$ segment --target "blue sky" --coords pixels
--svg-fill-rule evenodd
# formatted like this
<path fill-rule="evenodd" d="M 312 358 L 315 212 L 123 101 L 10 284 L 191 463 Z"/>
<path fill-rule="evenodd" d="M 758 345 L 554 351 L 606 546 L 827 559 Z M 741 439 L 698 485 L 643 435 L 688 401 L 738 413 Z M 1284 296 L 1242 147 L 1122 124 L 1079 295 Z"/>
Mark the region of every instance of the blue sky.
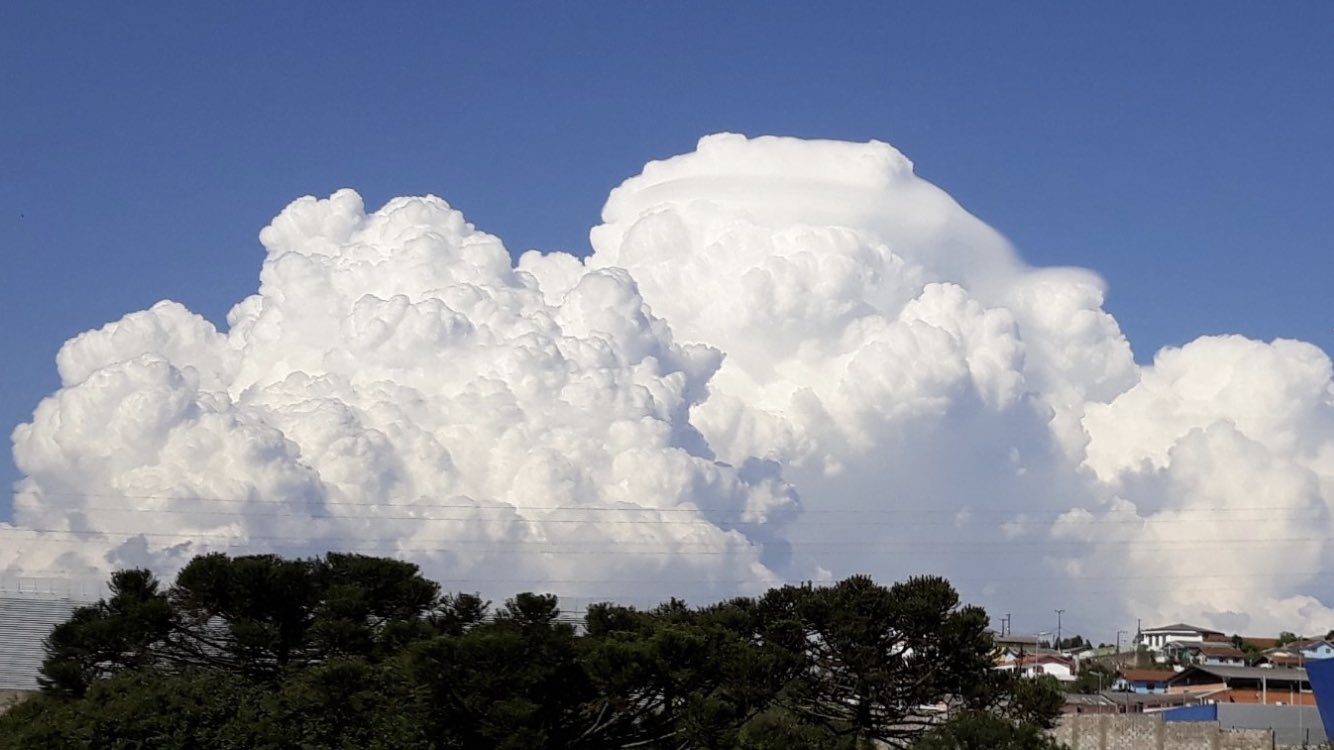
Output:
<path fill-rule="evenodd" d="M 0 339 L 7 358 L 0 398 L 0 424 L 6 434 L 57 386 L 53 356 L 66 338 L 164 298 L 176 299 L 221 324 L 229 306 L 254 289 L 261 255 L 256 232 L 294 197 L 354 186 L 373 208 L 395 194 L 439 193 L 517 253 L 533 247 L 581 252 L 608 191 L 651 159 L 688 151 L 700 135 L 721 130 L 891 142 L 915 161 L 919 172 L 1012 239 L 1030 263 L 1092 267 L 1110 282 L 1109 304 L 1143 362 L 1158 348 L 1210 333 L 1302 338 L 1333 351 L 1334 193 L 1334 3 L 1252 3 L 976 4 L 640 3 L 350 5 L 283 3 L 280 7 L 10 2 L 0 6 Z M 6 457 L 0 476 L 18 476 Z"/>

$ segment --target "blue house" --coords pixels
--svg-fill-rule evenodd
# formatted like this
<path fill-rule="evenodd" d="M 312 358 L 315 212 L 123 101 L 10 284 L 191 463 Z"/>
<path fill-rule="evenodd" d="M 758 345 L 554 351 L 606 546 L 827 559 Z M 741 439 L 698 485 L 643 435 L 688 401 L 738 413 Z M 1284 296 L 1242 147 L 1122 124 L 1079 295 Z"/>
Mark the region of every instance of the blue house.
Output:
<path fill-rule="evenodd" d="M 1158 694 L 1167 692 L 1167 682 L 1178 673 L 1172 671 L 1158 670 L 1128 669 L 1122 669 L 1118 673 L 1112 689 L 1121 692 L 1131 692 L 1141 694 Z"/>
<path fill-rule="evenodd" d="M 1263 657 L 1263 662 L 1273 666 L 1303 666 L 1306 662 L 1334 658 L 1334 642 L 1321 638 L 1311 638 L 1293 641 L 1277 647 L 1266 650 Z"/>
<path fill-rule="evenodd" d="M 1305 639 L 1295 644 L 1299 649 L 1301 656 L 1305 659 L 1310 660 L 1334 658 L 1334 644 L 1327 640 L 1323 639 Z"/>

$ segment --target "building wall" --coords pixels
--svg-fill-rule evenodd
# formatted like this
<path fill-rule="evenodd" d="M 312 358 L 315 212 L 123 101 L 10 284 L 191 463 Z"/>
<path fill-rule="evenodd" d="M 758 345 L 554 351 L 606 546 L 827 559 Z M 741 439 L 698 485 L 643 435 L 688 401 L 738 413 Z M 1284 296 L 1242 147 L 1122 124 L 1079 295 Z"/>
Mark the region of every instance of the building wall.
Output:
<path fill-rule="evenodd" d="M 1162 712 L 1163 719 L 1168 722 L 1179 721 L 1217 721 L 1219 717 L 1218 704 L 1201 704 L 1203 705 L 1186 706 L 1168 709 Z"/>
<path fill-rule="evenodd" d="M 1204 693 L 1211 694 L 1222 691 L 1226 689 L 1226 683 L 1220 682 L 1190 684 L 1188 685 L 1173 685 L 1166 688 L 1165 692 L 1169 694 L 1198 693 Z"/>
<path fill-rule="evenodd" d="M 1327 738 L 1318 711 L 1311 707 L 1232 704 L 1218 704 L 1217 709 L 1220 726 L 1239 728 L 1268 728 L 1274 730 L 1277 744 L 1281 746 L 1318 744 L 1326 742 Z"/>
<path fill-rule="evenodd" d="M 43 641 L 55 626 L 68 620 L 76 608 L 88 604 L 61 596 L 35 594 L 25 595 L 0 593 L 0 690 L 34 691 L 38 688 L 37 677 L 45 653 Z"/>
<path fill-rule="evenodd" d="M 1311 659 L 1322 659 L 1334 657 L 1334 648 L 1327 643 L 1322 643 L 1314 647 L 1302 649 L 1301 653 L 1304 658 Z"/>
<path fill-rule="evenodd" d="M 1154 682 L 1118 680 L 1115 684 L 1117 689 L 1140 694 L 1162 694 L 1168 692 L 1165 682 Z"/>
<path fill-rule="evenodd" d="M 1217 722 L 1220 727 L 1226 729 L 1269 729 L 1274 731 L 1276 744 L 1280 747 L 1322 745 L 1327 739 L 1318 711 L 1312 707 L 1235 704 L 1224 703 L 1176 708 L 1165 711 L 1161 715 L 1166 722 Z"/>
<path fill-rule="evenodd" d="M 1028 664 L 1020 666 L 1014 663 L 1001 665 L 995 668 L 1004 671 L 1017 671 L 1025 677 L 1032 677 L 1051 676 L 1062 682 L 1073 682 L 1076 678 L 1069 666 L 1058 663 Z"/>
<path fill-rule="evenodd" d="M 1160 632 L 1144 632 L 1140 642 L 1150 650 L 1155 652 L 1160 651 L 1168 642 L 1185 642 L 1204 643 L 1204 636 L 1198 632 L 1182 631 L 1162 631 Z"/>
<path fill-rule="evenodd" d="M 1235 689 L 1208 697 L 1220 704 L 1234 703 L 1239 704 L 1258 704 L 1312 706 L 1316 706 L 1315 695 L 1309 692 L 1293 693 L 1283 689 L 1270 688 L 1266 692 L 1258 689 Z"/>
<path fill-rule="evenodd" d="M 0 690 L 0 714 L 4 713 L 15 704 L 33 694 L 31 691 L 9 690 Z"/>
<path fill-rule="evenodd" d="M 1132 715 L 1076 715 L 1064 717 L 1056 729 L 1052 731 L 1053 736 L 1072 750 L 1272 750 L 1274 746 L 1273 732 L 1266 730 L 1222 730 L 1213 722 L 1164 722 L 1160 716 Z"/>
<path fill-rule="evenodd" d="M 1232 666 L 1245 666 L 1245 659 L 1238 657 L 1229 657 L 1211 656 L 1205 655 L 1198 662 L 1205 665 Z"/>
<path fill-rule="evenodd" d="M 1237 703 L 1248 704 L 1316 706 L 1315 694 L 1309 691 L 1297 692 L 1293 691 L 1287 686 L 1271 686 L 1263 690 L 1259 688 L 1235 688 L 1229 689 L 1225 683 L 1170 686 L 1166 692 L 1170 694 L 1204 694 L 1208 701 L 1220 704 Z"/>

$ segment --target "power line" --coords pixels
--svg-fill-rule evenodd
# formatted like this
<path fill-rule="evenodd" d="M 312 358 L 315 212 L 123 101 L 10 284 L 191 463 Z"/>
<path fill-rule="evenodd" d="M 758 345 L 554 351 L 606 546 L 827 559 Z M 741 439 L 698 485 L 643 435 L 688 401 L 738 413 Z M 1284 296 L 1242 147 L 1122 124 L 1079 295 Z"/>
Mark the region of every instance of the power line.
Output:
<path fill-rule="evenodd" d="M 1175 574 L 1117 575 L 1074 575 L 1052 574 L 1029 576 L 990 577 L 984 576 L 949 576 L 950 582 L 973 583 L 1035 583 L 1055 581 L 1083 582 L 1160 580 L 1267 579 L 1274 577 L 1272 573 L 1202 574 L 1183 573 Z M 600 584 L 604 583 L 698 585 L 702 581 L 697 577 L 676 579 L 658 578 L 543 578 L 539 582 L 573 584 Z M 87 578 L 87 576 L 76 576 L 67 571 L 51 571 L 51 575 L 39 577 L 33 576 L 0 576 L 0 591 L 6 579 L 40 582 Z M 519 583 L 534 580 L 527 578 L 432 578 L 436 583 Z M 706 581 L 711 585 L 732 585 L 766 583 L 758 578 L 735 578 L 729 579 L 713 578 Z M 1334 569 L 1318 569 L 1307 572 L 1313 577 L 1334 575 Z M 808 580 L 785 579 L 778 585 L 803 583 Z"/>
<path fill-rule="evenodd" d="M 720 586 L 762 586 L 766 588 L 806 584 L 809 580 L 785 579 L 773 582 L 756 579 L 717 579 L 701 582 L 699 578 L 685 579 L 562 579 L 540 578 L 427 578 L 448 591 L 460 591 L 479 586 L 486 587 L 501 584 L 516 587 L 516 590 L 532 590 L 547 587 L 596 585 L 601 587 L 634 586 L 637 592 L 570 595 L 566 598 L 584 599 L 595 601 L 630 597 L 654 599 L 641 593 L 645 586 L 665 586 L 698 587 L 705 582 L 705 588 Z M 1101 583 L 1118 580 L 1114 578 L 1002 578 L 994 579 L 982 578 L 948 577 L 948 582 L 958 588 L 962 584 L 996 584 L 1029 583 L 1036 581 L 1082 584 L 1090 581 Z M 1089 587 L 1080 585 L 1080 594 L 1180 593 L 1180 586 L 1136 587 L 1131 591 L 1121 587 Z M 1192 586 L 1188 589 L 1193 593 L 1217 593 L 1252 592 L 1255 586 Z M 722 595 L 721 600 L 748 595 L 739 593 Z M 0 599 L 8 591 L 0 578 Z M 102 579 L 95 579 L 99 588 L 106 584 Z M 818 586 L 835 583 L 816 581 Z M 1317 575 L 1328 575 L 1331 571 L 1321 571 Z M 1184 581 L 1192 576 L 1180 576 Z M 49 579 L 42 579 L 49 586 Z"/>
<path fill-rule="evenodd" d="M 44 497 L 117 499 L 241 504 L 246 505 L 310 505 L 319 507 L 422 508 L 511 511 L 516 510 L 564 512 L 687 513 L 747 513 L 752 511 L 744 507 L 728 506 L 678 506 L 665 508 L 633 505 L 555 505 L 500 503 L 488 505 L 475 502 L 433 502 L 389 497 L 375 502 L 351 501 L 261 498 L 257 497 L 235 498 L 188 494 L 148 494 L 42 491 L 32 493 Z M 888 514 L 911 513 L 960 515 L 1011 515 L 1022 514 L 1031 518 L 1048 516 L 1058 518 L 1072 511 L 1118 515 L 1130 513 L 1113 508 L 1074 508 L 1054 510 L 1030 509 L 1015 506 L 999 507 L 991 506 L 975 507 L 966 505 L 943 508 L 939 506 L 816 508 L 802 506 L 781 506 L 802 515 L 815 514 Z M 1216 514 L 1221 513 L 1295 511 L 1317 514 L 1327 508 L 1309 505 L 1267 505 L 1208 508 L 1163 508 L 1154 512 Z M 162 512 L 167 509 L 142 509 Z"/>
<path fill-rule="evenodd" d="M 975 547 L 1080 547 L 1118 545 L 1157 549 L 1190 549 L 1313 542 L 1328 543 L 1330 538 L 1322 536 L 1303 537 L 1270 537 L 1151 540 L 1130 539 L 1089 541 L 1070 539 L 1021 539 L 1003 540 L 989 539 L 951 540 L 914 538 L 862 540 L 844 539 L 816 540 L 781 538 L 772 541 L 806 547 Z M 181 532 L 155 532 L 136 530 L 81 530 L 46 528 L 17 527 L 0 530 L 0 536 L 20 537 L 23 542 L 65 543 L 71 540 L 29 536 L 33 534 L 58 535 L 79 539 L 120 537 L 127 540 L 140 537 L 183 541 L 214 540 L 246 545 L 257 542 L 296 543 L 301 544 L 339 542 L 358 544 L 392 546 L 404 550 L 427 551 L 446 551 L 441 546 L 405 547 L 400 545 L 406 538 L 402 535 L 384 537 L 364 536 L 348 537 L 214 534 Z M 725 555 L 738 551 L 741 547 L 721 547 L 715 542 L 695 542 L 670 539 L 632 539 L 508 540 L 491 538 L 408 538 L 418 544 L 496 547 L 565 554 L 605 554 L 630 555 L 645 554 L 626 545 L 653 543 L 672 545 L 675 549 L 646 553 L 666 555 Z M 608 550 L 589 549 L 594 544 L 614 545 L 618 549 Z M 685 550 L 697 547 L 708 548 L 693 552 Z M 562 545 L 570 546 L 570 550 L 556 549 Z"/>
<path fill-rule="evenodd" d="M 56 508 L 49 509 L 83 512 L 163 514 L 249 518 L 298 518 L 322 520 L 402 520 L 459 522 L 504 521 L 537 525 L 563 524 L 692 526 L 713 521 L 694 509 L 701 517 L 685 519 L 631 518 L 532 518 L 521 516 L 500 516 L 485 518 L 474 515 L 443 516 L 418 514 L 390 515 L 370 513 L 317 515 L 313 513 L 287 512 L 253 512 L 241 509 L 226 510 L 172 508 L 146 508 L 119 506 L 80 506 L 68 509 Z M 959 527 L 967 525 L 965 521 L 952 520 L 913 521 L 856 519 L 845 521 L 800 520 L 801 526 L 888 526 Z M 1201 524 L 1202 520 L 1189 518 L 1161 519 L 1135 517 L 1131 519 L 1099 518 L 1091 522 L 1100 527 L 1111 525 L 1128 526 L 1160 525 L 1178 523 Z M 646 513 L 661 509 L 581 508 L 533 508 L 528 510 L 550 510 L 554 513 L 593 511 L 611 513 L 640 510 Z M 1213 523 L 1253 523 L 1274 520 L 1270 515 L 1252 517 L 1213 519 Z M 481 511 L 514 511 L 517 506 L 472 508 Z M 408 506 L 348 505 L 373 510 L 377 508 L 396 509 Z M 742 525 L 755 522 L 738 519 L 724 522 Z M 1034 518 L 1025 513 L 1023 518 L 1013 520 L 1019 523 Z M 464 508 L 470 506 L 426 506 L 448 508 Z M 808 511 L 796 511 L 800 517 Z M 825 511 L 854 513 L 859 511 Z M 741 515 L 747 511 L 735 511 Z"/>

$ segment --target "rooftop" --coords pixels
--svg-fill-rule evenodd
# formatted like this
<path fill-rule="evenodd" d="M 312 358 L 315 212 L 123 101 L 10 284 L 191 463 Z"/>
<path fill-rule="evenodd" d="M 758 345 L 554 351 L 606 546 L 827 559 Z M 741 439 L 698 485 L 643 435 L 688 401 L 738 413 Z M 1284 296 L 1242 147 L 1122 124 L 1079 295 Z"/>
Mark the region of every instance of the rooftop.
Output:
<path fill-rule="evenodd" d="M 1226 681 L 1235 680 L 1260 680 L 1270 682 L 1308 682 L 1307 670 L 1300 668 L 1277 668 L 1233 666 L 1197 665 L 1175 674 L 1173 681 L 1185 680 L 1188 676 L 1202 673 L 1214 676 Z"/>
<path fill-rule="evenodd" d="M 1178 674 L 1177 672 L 1166 670 L 1132 669 L 1122 669 L 1117 673 L 1123 678 L 1129 681 L 1136 682 L 1165 682 Z"/>
<path fill-rule="evenodd" d="M 1141 633 L 1182 632 L 1189 632 L 1205 634 L 1222 634 L 1219 631 L 1183 623 L 1177 623 L 1173 624 L 1152 628 L 1144 628 Z"/>

